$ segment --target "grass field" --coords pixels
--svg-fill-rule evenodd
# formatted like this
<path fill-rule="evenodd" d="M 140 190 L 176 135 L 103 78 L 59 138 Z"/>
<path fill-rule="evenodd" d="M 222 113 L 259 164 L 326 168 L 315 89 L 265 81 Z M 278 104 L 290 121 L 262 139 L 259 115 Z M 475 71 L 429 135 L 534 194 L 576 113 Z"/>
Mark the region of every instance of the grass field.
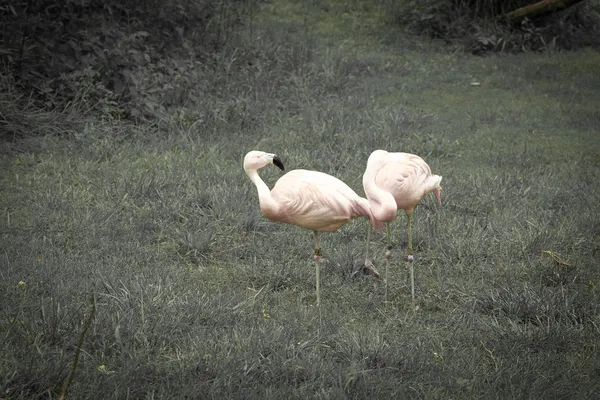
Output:
<path fill-rule="evenodd" d="M 256 398 L 592 399 L 600 390 L 600 53 L 594 50 L 476 57 L 410 36 L 388 23 L 382 10 L 329 2 L 280 1 L 266 4 L 243 33 L 243 50 L 228 49 L 216 68 L 198 71 L 198 101 L 155 123 L 135 126 L 107 118 L 88 121 L 85 128 L 70 135 L 50 135 L 2 143 L 0 186 L 0 399 L 57 398 L 71 365 L 81 330 L 94 305 L 95 312 L 84 340 L 69 395 L 73 399 Z M 361 178 L 370 152 L 378 148 L 420 154 L 442 178 L 442 209 L 427 197 L 415 212 L 414 231 L 416 252 L 417 308 L 411 306 L 406 270 L 406 219 L 402 212 L 393 227 L 391 303 L 384 303 L 384 281 L 351 273 L 363 262 L 367 220 L 357 219 L 335 233 L 323 234 L 322 307 L 315 307 L 312 233 L 296 227 L 270 222 L 259 213 L 257 192 L 242 170 L 243 154 L 254 149 L 277 153 L 288 170 L 307 167 L 337 176 L 363 196 Z M 375 266 L 384 269 L 384 234 L 374 234 Z M 260 172 L 270 187 L 282 173 L 268 166 Z"/>

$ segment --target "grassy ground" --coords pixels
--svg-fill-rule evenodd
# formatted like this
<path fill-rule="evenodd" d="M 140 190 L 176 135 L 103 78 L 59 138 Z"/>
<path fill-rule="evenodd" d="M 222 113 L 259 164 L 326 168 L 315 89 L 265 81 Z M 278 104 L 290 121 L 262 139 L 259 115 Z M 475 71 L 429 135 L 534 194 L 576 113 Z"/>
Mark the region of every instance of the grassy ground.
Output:
<path fill-rule="evenodd" d="M 198 73 L 219 89 L 198 93 L 199 102 L 153 125 L 133 126 L 100 118 L 72 137 L 49 136 L 2 144 L 0 186 L 0 311 L 0 398 L 58 398 L 92 299 L 96 313 L 88 330 L 70 392 L 72 398 L 503 398 L 593 398 L 600 388 L 600 189 L 597 182 L 600 175 L 600 53 L 590 50 L 571 53 L 500 55 L 478 59 L 409 37 L 389 24 L 383 11 L 346 2 L 281 2 L 268 3 L 244 33 L 246 52 L 226 51 L 218 68 Z M 392 304 L 384 304 L 383 281 L 351 274 L 363 260 L 366 220 L 355 220 L 336 233 L 321 235 L 325 262 L 322 274 L 323 306 L 315 308 L 312 234 L 295 227 L 268 222 L 260 213 L 256 192 L 240 166 L 245 152 L 255 149 L 278 153 L 288 169 L 309 168 L 334 174 L 362 194 L 361 177 L 370 151 L 379 148 L 420 154 L 443 179 L 443 209 L 427 198 L 417 210 L 415 221 L 417 309 L 411 308 L 404 261 L 407 241 L 404 215 L 393 226 Z M 384 236 L 374 235 L 375 264 L 383 270 Z M 274 167 L 260 172 L 271 186 L 281 174 Z"/>

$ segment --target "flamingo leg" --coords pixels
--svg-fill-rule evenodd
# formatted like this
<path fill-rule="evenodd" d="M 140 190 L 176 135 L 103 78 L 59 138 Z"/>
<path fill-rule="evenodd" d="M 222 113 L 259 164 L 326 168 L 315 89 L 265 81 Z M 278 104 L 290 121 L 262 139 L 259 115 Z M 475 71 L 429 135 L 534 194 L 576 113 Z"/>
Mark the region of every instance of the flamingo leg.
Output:
<path fill-rule="evenodd" d="M 410 271 L 411 291 L 412 300 L 414 305 L 415 297 L 414 273 L 414 267 L 413 262 L 414 260 L 412 244 L 412 213 L 408 214 L 407 212 L 408 228 L 408 255 L 407 260 L 409 264 Z"/>
<path fill-rule="evenodd" d="M 378 278 L 381 276 L 369 258 L 370 249 L 371 227 L 370 223 L 367 226 L 367 235 L 366 252 L 364 265 L 362 268 L 362 273 L 369 275 L 373 275 Z M 359 271 L 354 271 L 353 275 L 357 273 Z"/>
<path fill-rule="evenodd" d="M 386 224 L 386 235 L 387 249 L 385 254 L 386 256 L 386 261 L 385 282 L 385 299 L 386 303 L 389 299 L 388 294 L 388 272 L 390 264 L 391 254 L 390 233 L 390 225 L 388 221 Z"/>
<path fill-rule="evenodd" d="M 313 231 L 315 248 L 314 249 L 314 259 L 316 263 L 316 298 L 317 298 L 316 302 L 317 306 L 320 306 L 320 269 L 321 251 L 319 243 L 318 235 L 318 231 Z"/>
<path fill-rule="evenodd" d="M 369 251 L 370 247 L 371 231 L 371 225 L 369 224 L 367 224 L 367 234 L 366 247 L 365 266 L 368 265 L 369 261 Z"/>

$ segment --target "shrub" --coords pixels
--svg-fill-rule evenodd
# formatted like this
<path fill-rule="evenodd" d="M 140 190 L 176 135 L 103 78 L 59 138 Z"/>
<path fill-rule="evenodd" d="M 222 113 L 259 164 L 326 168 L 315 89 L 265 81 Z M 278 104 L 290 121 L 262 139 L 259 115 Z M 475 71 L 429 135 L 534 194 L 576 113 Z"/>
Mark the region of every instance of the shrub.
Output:
<path fill-rule="evenodd" d="M 525 20 L 518 26 L 511 26 L 504 21 L 503 15 L 507 12 L 535 2 L 531 0 L 465 0 L 419 1 L 411 0 L 401 3 L 394 11 L 397 21 L 415 33 L 462 47 L 467 51 L 476 54 L 501 51 L 513 52 L 554 50 L 561 49 L 569 50 L 588 46 L 600 47 L 600 4 L 595 0 L 584 2 L 565 10 L 532 20 Z"/>
<path fill-rule="evenodd" d="M 253 4 L 252 0 L 153 0 L 141 2 L 130 0 L 25 0 L 11 1 L 1 0 L 0 5 L 0 18 L 4 21 L 0 26 L 0 64 L 12 79 L 3 81 L 3 85 L 12 84 L 39 108 L 50 110 L 79 103 L 82 111 L 100 111 L 112 117 L 134 117 L 153 116 L 170 104 L 185 101 L 185 87 L 178 87 L 183 71 L 211 59 L 210 55 L 221 51 L 228 43 L 233 32 Z"/>

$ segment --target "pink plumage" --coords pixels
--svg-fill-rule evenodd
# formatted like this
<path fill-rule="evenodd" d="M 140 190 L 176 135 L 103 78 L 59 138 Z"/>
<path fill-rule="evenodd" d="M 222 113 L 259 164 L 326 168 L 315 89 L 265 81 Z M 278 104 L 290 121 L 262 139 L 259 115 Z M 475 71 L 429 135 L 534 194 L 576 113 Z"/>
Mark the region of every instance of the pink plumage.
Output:
<path fill-rule="evenodd" d="M 323 232 L 334 232 L 354 218 L 362 216 L 369 218 L 370 222 L 380 228 L 383 224 L 374 218 L 367 200 L 357 195 L 353 190 L 340 180 L 330 175 L 321 172 L 298 169 L 287 173 L 278 180 L 271 193 L 279 206 L 276 210 L 261 207 L 264 215 L 271 220 L 292 224 L 308 229 Z"/>
<path fill-rule="evenodd" d="M 433 192 L 436 196 L 439 204 L 441 205 L 440 188 L 441 176 L 433 175 L 429 166 L 421 157 L 408 153 L 392 153 L 382 150 L 376 150 L 369 157 L 366 170 L 363 176 L 363 186 L 375 217 L 381 222 L 390 222 L 394 220 L 398 209 L 403 209 L 407 214 L 411 214 L 426 194 Z"/>

